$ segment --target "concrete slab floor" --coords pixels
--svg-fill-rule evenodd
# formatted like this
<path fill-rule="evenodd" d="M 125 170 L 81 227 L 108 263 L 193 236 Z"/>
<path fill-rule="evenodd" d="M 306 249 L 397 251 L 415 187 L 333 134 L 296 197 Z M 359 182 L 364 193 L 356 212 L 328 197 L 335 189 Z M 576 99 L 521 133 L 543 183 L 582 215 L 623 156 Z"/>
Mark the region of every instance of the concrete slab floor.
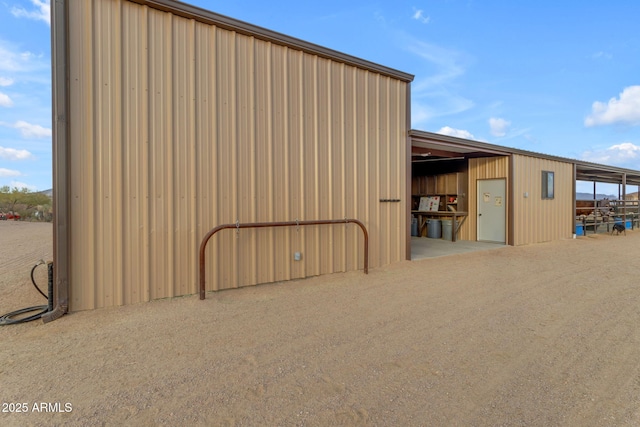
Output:
<path fill-rule="evenodd" d="M 455 254 L 485 250 L 498 249 L 506 246 L 500 243 L 495 243 L 472 241 L 460 240 L 453 242 L 441 239 L 437 239 L 422 237 L 411 237 L 411 256 L 412 260 L 445 256 Z"/>

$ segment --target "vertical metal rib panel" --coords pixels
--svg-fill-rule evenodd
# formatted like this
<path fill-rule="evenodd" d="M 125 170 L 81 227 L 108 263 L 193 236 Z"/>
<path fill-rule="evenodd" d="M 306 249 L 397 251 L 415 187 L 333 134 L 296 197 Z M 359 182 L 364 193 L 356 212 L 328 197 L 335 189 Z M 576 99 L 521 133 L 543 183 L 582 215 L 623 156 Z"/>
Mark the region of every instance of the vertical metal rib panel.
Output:
<path fill-rule="evenodd" d="M 122 0 L 70 2 L 70 38 L 71 114 L 72 234 L 71 309 L 75 310 L 130 303 L 196 292 L 196 254 L 200 238 L 210 229 L 222 223 L 349 218 L 361 219 L 369 229 L 371 246 L 370 265 L 374 267 L 404 259 L 407 221 L 403 203 L 381 203 L 379 199 L 402 199 L 406 189 L 405 158 L 407 139 L 407 83 L 397 79 Z M 216 235 L 207 252 L 210 289 L 222 289 L 362 268 L 362 238 L 354 225 L 293 229 L 225 231 Z M 292 261 L 294 251 L 302 252 L 302 261 Z"/>
<path fill-rule="evenodd" d="M 247 72 L 245 85 L 249 88 L 249 93 L 255 95 L 255 99 L 248 99 L 247 108 L 251 109 L 254 104 L 254 114 L 247 112 L 246 117 L 246 142 L 244 152 L 240 153 L 240 159 L 248 168 L 239 176 L 245 184 L 239 189 L 246 203 L 241 208 L 243 222 L 258 221 L 273 221 L 282 216 L 284 212 L 276 212 L 287 193 L 281 186 L 278 191 L 274 191 L 275 170 L 274 165 L 275 160 L 274 145 L 281 143 L 274 137 L 271 116 L 272 104 L 279 105 L 274 98 L 282 96 L 283 87 L 272 88 L 271 43 L 248 39 L 250 50 L 246 51 L 253 63 L 239 66 L 239 73 L 244 68 Z M 282 230 L 267 229 L 242 232 L 242 239 L 248 241 L 240 256 L 242 263 L 240 269 L 251 273 L 253 277 L 244 276 L 237 286 L 254 283 L 270 282 L 276 280 L 276 267 L 278 248 L 274 246 L 274 234 L 282 234 Z M 285 252 L 283 246 L 280 251 Z"/>
<path fill-rule="evenodd" d="M 569 163 L 559 162 L 551 160 L 519 155 L 514 155 L 514 175 L 513 179 L 514 191 L 514 233 L 514 245 L 520 245 L 569 238 L 573 232 L 570 226 L 573 215 L 573 165 Z M 542 171 L 554 171 L 554 198 L 542 200 L 541 177 Z M 527 192 L 527 197 L 523 196 Z"/>
<path fill-rule="evenodd" d="M 173 256 L 173 250 L 175 242 L 173 210 L 175 195 L 173 191 L 173 183 L 175 175 L 173 157 L 173 135 L 175 122 L 172 117 L 174 101 L 172 87 L 174 80 L 172 59 L 173 55 L 172 30 L 173 16 L 150 9 L 148 22 L 149 60 L 149 120 L 140 124 L 148 127 L 149 131 L 150 233 L 149 255 L 150 259 L 150 299 L 175 296 L 171 282 L 174 275 L 175 266 Z"/>
<path fill-rule="evenodd" d="M 132 80 L 145 75 L 144 63 L 139 65 L 137 56 L 143 55 L 146 49 L 144 35 L 133 29 L 143 24 L 146 10 L 115 2 L 70 2 L 70 40 L 72 53 L 70 71 L 72 171 L 72 213 L 74 225 L 72 230 L 73 254 L 82 254 L 82 260 L 72 263 L 74 282 L 101 286 L 86 285 L 72 289 L 71 305 L 98 307 L 135 302 L 149 298 L 140 294 L 137 288 L 131 288 L 128 283 L 149 283 L 144 277 L 130 277 L 139 273 L 138 266 L 132 267 L 130 254 L 138 251 L 137 240 L 126 237 L 135 231 L 135 222 L 147 216 L 129 203 L 129 197 L 138 197 L 132 186 L 137 185 L 139 175 L 129 177 L 130 166 L 136 164 L 136 170 L 144 175 L 144 154 L 135 143 L 131 146 L 127 143 L 144 137 L 144 129 L 137 129 L 136 114 L 146 115 L 144 97 L 133 94 L 142 84 Z"/>
<path fill-rule="evenodd" d="M 492 157 L 469 159 L 469 165 L 468 174 L 469 178 L 468 201 L 468 209 L 469 215 L 462 228 L 460 234 L 460 239 L 476 241 L 477 237 L 477 181 L 481 179 L 506 178 L 508 181 L 508 157 L 501 156 L 499 157 Z M 507 199 L 507 206 L 512 202 Z M 507 230 L 509 229 L 507 223 Z"/>
<path fill-rule="evenodd" d="M 122 68 L 123 72 L 122 131 L 123 166 L 123 210 L 121 214 L 124 234 L 122 287 L 124 292 L 124 304 L 130 304 L 148 300 L 150 296 L 149 261 L 149 182 L 148 178 L 149 164 L 149 128 L 139 124 L 146 122 L 149 112 L 149 85 L 147 61 L 139 58 L 146 58 L 148 46 L 147 32 L 138 30 L 146 27 L 148 17 L 146 8 L 135 7 L 128 3 L 123 3 L 122 46 L 123 51 Z"/>
<path fill-rule="evenodd" d="M 195 142 L 194 104 L 195 94 L 194 69 L 195 53 L 195 21 L 182 19 L 172 19 L 172 73 L 174 80 L 172 86 L 173 107 L 171 114 L 174 125 L 170 139 L 172 166 L 174 173 L 171 191 L 174 195 L 173 204 L 173 229 L 174 238 L 171 256 L 175 265 L 173 279 L 173 294 L 184 295 L 193 292 L 192 285 L 197 279 L 195 272 L 191 266 L 197 262 L 197 247 L 200 239 L 196 236 L 196 222 L 195 217 L 196 209 Z"/>
<path fill-rule="evenodd" d="M 69 68 L 70 90 L 70 115 L 69 120 L 70 146 L 71 186 L 71 218 L 68 219 L 71 225 L 71 243 L 72 261 L 70 265 L 70 284 L 75 285 L 70 291 L 70 310 L 80 307 L 95 308 L 95 291 L 96 259 L 93 254 L 96 237 L 94 201 L 94 183 L 97 177 L 94 168 L 94 114 L 95 104 L 94 100 L 93 59 L 93 14 L 91 2 L 69 2 L 69 45 L 70 61 Z"/>

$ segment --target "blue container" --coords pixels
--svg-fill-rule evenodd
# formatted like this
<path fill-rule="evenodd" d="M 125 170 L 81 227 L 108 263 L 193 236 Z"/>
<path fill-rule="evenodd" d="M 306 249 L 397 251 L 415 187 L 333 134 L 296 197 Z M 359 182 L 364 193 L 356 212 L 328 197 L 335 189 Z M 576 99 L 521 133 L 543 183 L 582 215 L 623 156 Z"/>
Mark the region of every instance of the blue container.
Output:
<path fill-rule="evenodd" d="M 627 219 L 625 223 L 621 217 L 615 217 L 614 219 L 614 223 L 616 224 L 620 224 L 620 225 L 624 224 L 626 229 L 631 229 L 632 227 L 632 220 L 628 219 Z"/>
<path fill-rule="evenodd" d="M 583 236 L 584 234 L 584 226 L 582 225 L 576 225 L 576 235 L 579 236 Z"/>

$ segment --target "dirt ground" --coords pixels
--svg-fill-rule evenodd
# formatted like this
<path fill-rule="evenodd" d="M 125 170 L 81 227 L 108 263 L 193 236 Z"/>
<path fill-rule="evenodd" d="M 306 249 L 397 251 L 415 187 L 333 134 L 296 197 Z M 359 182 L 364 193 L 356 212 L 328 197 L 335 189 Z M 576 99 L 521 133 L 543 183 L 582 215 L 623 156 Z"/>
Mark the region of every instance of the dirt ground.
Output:
<path fill-rule="evenodd" d="M 209 294 L 204 302 L 192 296 L 137 305 L 75 313 L 47 324 L 37 322 L 0 327 L 0 426 L 53 425 L 78 426 L 109 425 L 284 426 L 370 425 L 377 426 L 640 426 L 640 282 L 638 278 L 640 231 L 628 231 L 626 236 L 601 235 L 556 242 L 408 262 L 372 270 L 368 276 L 360 271 Z M 0 313 L 45 302 L 30 285 L 28 273 L 37 260 L 51 258 L 51 224 L 0 222 Z"/>

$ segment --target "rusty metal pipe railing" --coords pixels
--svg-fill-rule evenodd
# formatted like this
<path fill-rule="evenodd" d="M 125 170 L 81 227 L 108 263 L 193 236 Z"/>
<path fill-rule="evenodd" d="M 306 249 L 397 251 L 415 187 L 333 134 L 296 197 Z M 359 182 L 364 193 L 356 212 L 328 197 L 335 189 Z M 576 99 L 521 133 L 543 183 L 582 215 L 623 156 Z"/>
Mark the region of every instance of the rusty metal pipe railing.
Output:
<path fill-rule="evenodd" d="M 369 247 L 368 240 L 368 233 L 364 224 L 360 221 L 356 219 L 345 219 L 339 220 L 318 220 L 298 221 L 276 222 L 223 224 L 216 227 L 209 231 L 204 237 L 201 243 L 199 251 L 199 288 L 200 300 L 205 299 L 205 275 L 206 271 L 205 264 L 205 252 L 206 246 L 211 237 L 219 231 L 226 229 L 259 228 L 294 226 L 315 225 L 342 224 L 353 223 L 358 225 L 363 232 L 364 238 L 364 273 L 368 275 L 368 251 Z"/>

